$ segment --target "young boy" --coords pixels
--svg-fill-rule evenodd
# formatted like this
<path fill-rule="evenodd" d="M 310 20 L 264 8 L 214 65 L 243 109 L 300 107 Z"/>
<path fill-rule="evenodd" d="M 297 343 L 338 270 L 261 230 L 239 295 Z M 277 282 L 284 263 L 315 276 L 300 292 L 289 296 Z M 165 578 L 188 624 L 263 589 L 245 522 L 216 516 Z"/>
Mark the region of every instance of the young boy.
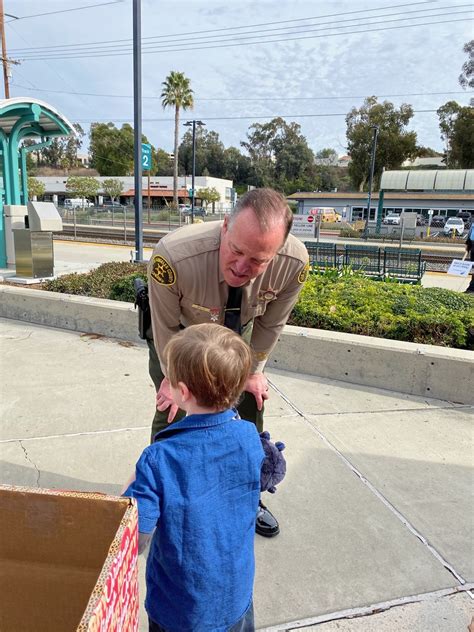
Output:
<path fill-rule="evenodd" d="M 252 598 L 254 575 L 254 545 L 255 521 L 261 486 L 261 469 L 265 456 L 261 440 L 254 424 L 239 419 L 233 408 L 243 390 L 251 365 L 250 349 L 237 334 L 215 323 L 190 326 L 172 338 L 165 349 L 165 360 L 174 400 L 188 415 L 159 433 L 154 443 L 145 449 L 137 464 L 135 479 L 123 494 L 138 499 L 140 546 L 141 550 L 156 527 L 148 557 L 146 570 L 147 592 L 145 605 L 149 618 L 149 632 L 225 631 L 249 632 L 254 630 Z"/>

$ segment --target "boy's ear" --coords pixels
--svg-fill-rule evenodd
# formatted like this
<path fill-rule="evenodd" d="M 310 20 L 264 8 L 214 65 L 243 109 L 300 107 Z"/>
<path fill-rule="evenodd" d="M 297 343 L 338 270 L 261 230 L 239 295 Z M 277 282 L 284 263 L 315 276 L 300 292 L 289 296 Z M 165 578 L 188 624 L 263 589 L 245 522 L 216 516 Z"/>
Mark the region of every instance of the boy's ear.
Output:
<path fill-rule="evenodd" d="M 182 401 L 185 402 L 189 401 L 190 396 L 191 394 L 189 389 L 185 383 L 179 381 L 178 386 L 178 387 Z"/>

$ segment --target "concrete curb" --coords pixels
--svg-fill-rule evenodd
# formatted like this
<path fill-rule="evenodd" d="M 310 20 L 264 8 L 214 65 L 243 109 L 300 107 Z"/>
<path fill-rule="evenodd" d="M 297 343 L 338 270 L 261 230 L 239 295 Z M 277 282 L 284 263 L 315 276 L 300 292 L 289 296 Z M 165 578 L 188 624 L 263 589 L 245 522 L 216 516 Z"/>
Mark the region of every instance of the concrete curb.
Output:
<path fill-rule="evenodd" d="M 268 366 L 281 369 L 395 391 L 465 404 L 474 404 L 474 353 L 470 351 L 397 341 L 329 331 L 286 326 L 278 344 L 269 361 Z M 7 318 L 75 331 L 97 334 L 143 344 L 137 334 L 137 315 L 132 305 L 128 303 L 8 286 L 0 286 L 0 317 Z"/>

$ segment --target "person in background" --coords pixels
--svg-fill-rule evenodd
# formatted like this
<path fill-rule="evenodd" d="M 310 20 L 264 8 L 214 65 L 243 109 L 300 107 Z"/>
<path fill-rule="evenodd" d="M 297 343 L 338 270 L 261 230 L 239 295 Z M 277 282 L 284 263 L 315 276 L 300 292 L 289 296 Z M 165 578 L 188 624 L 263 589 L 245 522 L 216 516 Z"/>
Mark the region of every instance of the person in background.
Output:
<path fill-rule="evenodd" d="M 238 407 L 240 416 L 256 425 L 260 433 L 263 429 L 264 402 L 269 396 L 268 383 L 264 373 L 265 364 L 289 316 L 308 273 L 308 254 L 303 243 L 290 233 L 293 216 L 284 197 L 274 190 L 264 188 L 250 191 L 239 199 L 234 209 L 222 222 L 214 221 L 186 226 L 167 234 L 155 247 L 148 269 L 148 291 L 150 303 L 153 341 L 148 335 L 150 373 L 157 391 L 157 407 L 152 427 L 152 438 L 171 422 L 181 419 L 184 414 L 172 400 L 169 380 L 163 360 L 163 350 L 170 338 L 183 327 L 205 322 L 224 325 L 238 333 L 249 343 L 252 353 L 252 367 L 244 388 L 244 396 Z M 272 538 L 280 532 L 278 521 L 264 505 L 260 502 L 256 523 L 257 534 Z"/>
<path fill-rule="evenodd" d="M 470 257 L 471 262 L 474 262 L 474 220 L 473 220 L 467 237 L 466 244 L 466 248 L 467 256 Z M 470 283 L 468 287 L 465 291 L 467 293 L 474 293 L 474 269 L 471 267 L 471 279 Z"/>
<path fill-rule="evenodd" d="M 172 399 L 187 416 L 158 433 L 155 442 L 145 449 L 136 466 L 135 475 L 123 495 L 134 497 L 138 503 L 139 549 L 141 553 L 152 537 L 146 572 L 147 591 L 145 605 L 149 618 L 149 632 L 213 631 L 250 632 L 255 629 L 252 600 L 255 562 L 254 557 L 255 518 L 261 490 L 273 491 L 285 474 L 284 460 L 280 453 L 284 446 L 268 442 L 268 436 L 260 438 L 255 425 L 240 419 L 233 408 L 249 376 L 252 358 L 248 345 L 235 333 L 219 325 L 203 324 L 189 327 L 174 336 L 166 346 L 163 353 Z"/>

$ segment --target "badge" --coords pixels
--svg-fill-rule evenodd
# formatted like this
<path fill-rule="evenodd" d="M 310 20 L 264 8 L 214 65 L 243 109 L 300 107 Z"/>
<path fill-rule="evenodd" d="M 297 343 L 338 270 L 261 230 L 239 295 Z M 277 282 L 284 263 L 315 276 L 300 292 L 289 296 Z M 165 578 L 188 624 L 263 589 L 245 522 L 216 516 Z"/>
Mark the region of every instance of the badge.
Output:
<path fill-rule="evenodd" d="M 274 300 L 277 296 L 277 292 L 275 290 L 269 289 L 267 290 L 263 290 L 259 291 L 258 300 L 261 301 L 265 301 L 265 302 Z"/>
<path fill-rule="evenodd" d="M 155 255 L 153 258 L 153 262 L 151 274 L 152 278 L 162 285 L 171 286 L 175 283 L 176 279 L 176 275 L 174 270 L 167 260 L 160 255 Z"/>
<path fill-rule="evenodd" d="M 219 307 L 215 308 L 210 308 L 210 316 L 211 322 L 218 322 L 220 314 L 220 310 L 221 311 Z"/>
<path fill-rule="evenodd" d="M 301 271 L 298 276 L 298 281 L 301 285 L 302 284 L 307 280 L 309 272 L 309 263 L 307 263 L 303 269 Z"/>

